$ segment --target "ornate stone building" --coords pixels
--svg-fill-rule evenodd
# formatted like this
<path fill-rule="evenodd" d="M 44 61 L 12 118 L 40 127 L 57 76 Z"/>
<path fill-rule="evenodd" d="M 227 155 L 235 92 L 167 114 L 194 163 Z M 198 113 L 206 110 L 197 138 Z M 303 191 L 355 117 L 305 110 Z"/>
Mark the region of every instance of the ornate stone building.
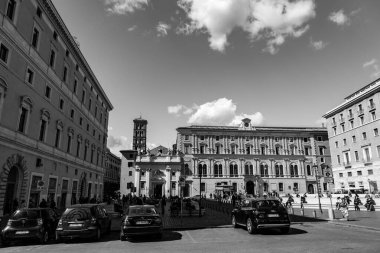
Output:
<path fill-rule="evenodd" d="M 113 107 L 73 38 L 50 0 L 0 0 L 0 203 L 0 215 L 11 212 L 16 198 L 20 205 L 23 201 L 30 206 L 37 206 L 42 198 L 56 202 L 59 208 L 78 201 L 79 197 L 102 197 L 108 121 L 108 114 Z"/>
<path fill-rule="evenodd" d="M 121 158 L 118 157 L 114 154 L 108 149 L 107 148 L 106 157 L 105 167 L 104 184 L 104 195 L 113 196 L 115 192 L 119 190 L 120 188 L 120 176 L 121 162 Z"/>
<path fill-rule="evenodd" d="M 186 182 L 184 190 L 184 196 L 190 196 L 202 194 L 210 195 L 226 192 L 239 192 L 251 194 L 261 194 L 275 191 L 280 194 L 295 193 L 315 193 L 317 189 L 317 180 L 321 187 L 321 191 L 328 191 L 332 187 L 320 176 L 328 174 L 330 165 L 330 155 L 326 128 L 296 127 L 252 127 L 250 119 L 243 119 L 240 126 L 193 126 L 177 128 L 177 147 L 179 152 L 183 154 L 184 164 L 182 175 L 186 177 Z M 315 171 L 319 174 L 317 179 Z"/>
<path fill-rule="evenodd" d="M 380 176 L 380 139 L 379 135 L 380 123 L 380 78 L 373 82 L 365 86 L 346 97 L 344 102 L 326 113 L 323 117 L 326 118 L 332 157 L 332 167 L 336 188 L 336 190 L 344 191 L 379 192 Z"/>

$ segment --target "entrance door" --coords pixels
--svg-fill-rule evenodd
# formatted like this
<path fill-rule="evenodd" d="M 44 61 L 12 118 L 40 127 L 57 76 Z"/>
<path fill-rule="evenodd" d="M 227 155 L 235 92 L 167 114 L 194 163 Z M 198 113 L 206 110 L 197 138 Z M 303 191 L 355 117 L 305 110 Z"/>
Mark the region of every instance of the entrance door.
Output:
<path fill-rule="evenodd" d="M 186 183 L 184 188 L 183 189 L 183 197 L 189 197 L 190 195 L 190 184 Z"/>
<path fill-rule="evenodd" d="M 246 190 L 247 194 L 251 194 L 254 195 L 254 185 L 253 181 L 248 181 L 246 184 Z"/>
<path fill-rule="evenodd" d="M 162 196 L 162 184 L 156 184 L 154 187 L 154 197 L 157 198 L 161 198 Z"/>
<path fill-rule="evenodd" d="M 308 193 L 310 194 L 314 194 L 314 188 L 312 184 L 309 184 L 308 187 Z"/>
<path fill-rule="evenodd" d="M 6 187 L 6 191 L 4 205 L 3 214 L 8 214 L 14 211 L 18 206 L 16 201 L 14 201 L 17 197 L 17 193 L 18 179 L 19 175 L 17 167 L 12 167 L 8 175 L 8 177 Z"/>

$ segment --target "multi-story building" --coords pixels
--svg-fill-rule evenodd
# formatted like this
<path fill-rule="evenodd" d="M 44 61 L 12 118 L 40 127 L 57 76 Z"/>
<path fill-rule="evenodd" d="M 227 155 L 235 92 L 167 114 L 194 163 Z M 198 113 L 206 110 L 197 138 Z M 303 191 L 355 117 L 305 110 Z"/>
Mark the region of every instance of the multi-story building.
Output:
<path fill-rule="evenodd" d="M 322 127 L 317 128 L 299 127 L 252 127 L 250 119 L 243 119 L 240 126 L 193 126 L 177 128 L 177 150 L 183 154 L 184 164 L 182 175 L 186 177 L 183 196 L 190 196 L 202 194 L 222 194 L 228 192 L 237 192 L 260 195 L 266 193 L 276 192 L 280 194 L 295 193 L 312 193 L 317 192 L 317 186 L 320 182 L 320 191 L 329 191 L 332 186 L 319 176 L 327 173 L 330 166 L 330 155 L 326 128 Z"/>
<path fill-rule="evenodd" d="M 114 196 L 116 190 L 117 192 L 120 188 L 120 176 L 121 162 L 121 158 L 118 157 L 107 149 L 106 156 L 105 168 L 104 183 L 104 196 Z"/>
<path fill-rule="evenodd" d="M 380 123 L 380 116 L 379 112 L 380 106 L 380 79 L 377 80 L 365 86 L 346 97 L 343 103 L 326 113 L 323 117 L 326 118 L 332 159 L 332 166 L 336 188 L 342 191 L 364 191 L 377 192 L 380 181 L 380 139 L 379 135 Z"/>
<path fill-rule="evenodd" d="M 42 199 L 56 202 L 58 207 L 77 202 L 80 197 L 102 197 L 108 121 L 108 114 L 113 107 L 59 14 L 50 0 L 6 0 L 0 2 L 0 149 L 0 214 L 8 213 L 15 208 L 16 202 L 36 207 Z"/>

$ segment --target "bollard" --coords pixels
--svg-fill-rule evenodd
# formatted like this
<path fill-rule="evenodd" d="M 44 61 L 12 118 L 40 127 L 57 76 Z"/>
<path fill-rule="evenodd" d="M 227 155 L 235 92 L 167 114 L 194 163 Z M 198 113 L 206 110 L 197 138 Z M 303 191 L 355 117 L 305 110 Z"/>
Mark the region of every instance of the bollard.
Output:
<path fill-rule="evenodd" d="M 304 209 L 301 209 L 300 212 L 303 217 L 304 215 Z"/>
<path fill-rule="evenodd" d="M 313 217 L 316 218 L 317 218 L 317 214 L 316 210 L 313 210 Z"/>
<path fill-rule="evenodd" d="M 335 219 L 334 214 L 334 210 L 331 208 L 329 208 L 328 211 L 329 220 L 334 220 Z"/>

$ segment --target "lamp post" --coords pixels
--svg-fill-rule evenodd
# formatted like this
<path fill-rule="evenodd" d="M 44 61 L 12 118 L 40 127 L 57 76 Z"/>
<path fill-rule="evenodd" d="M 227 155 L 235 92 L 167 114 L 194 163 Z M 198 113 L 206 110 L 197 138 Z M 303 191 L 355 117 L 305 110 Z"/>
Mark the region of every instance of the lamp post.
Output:
<path fill-rule="evenodd" d="M 320 194 L 321 192 L 319 178 L 320 178 L 318 174 L 319 174 L 318 171 L 318 165 L 316 164 L 314 164 L 313 167 L 315 171 L 316 182 L 317 188 L 318 200 L 320 212 L 323 213 L 321 206 L 320 198 Z"/>

